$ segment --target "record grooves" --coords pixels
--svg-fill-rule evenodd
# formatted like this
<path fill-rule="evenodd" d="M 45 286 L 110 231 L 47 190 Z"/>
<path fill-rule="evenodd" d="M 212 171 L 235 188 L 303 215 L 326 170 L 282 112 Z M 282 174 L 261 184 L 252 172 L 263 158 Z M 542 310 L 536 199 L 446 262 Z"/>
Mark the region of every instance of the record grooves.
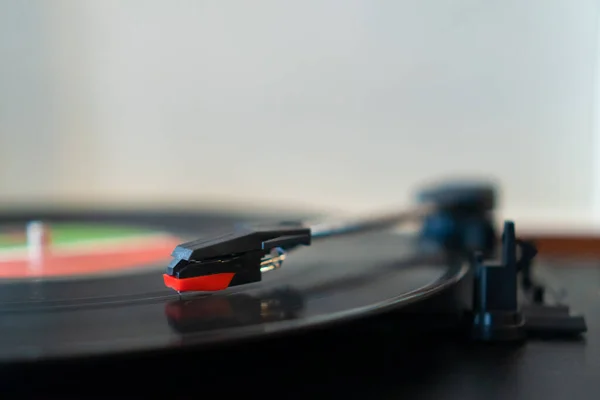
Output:
<path fill-rule="evenodd" d="M 362 315 L 428 296 L 442 289 L 460 277 L 465 270 L 452 270 L 437 256 L 418 255 L 411 247 L 411 239 L 384 232 L 375 232 L 357 237 L 330 239 L 290 256 L 282 270 L 267 274 L 260 284 L 234 287 L 222 293 L 178 295 L 163 286 L 160 277 L 170 254 L 165 254 L 165 263 L 136 268 L 113 276 L 109 274 L 72 277 L 40 277 L 0 281 L 0 314 L 4 340 L 0 348 L 1 360 L 53 358 L 93 354 L 113 354 L 124 351 L 169 349 L 190 343 L 199 344 L 233 340 L 273 332 L 311 326 Z M 193 237 L 203 232 L 191 232 L 175 224 L 162 224 L 160 230 L 184 237 Z M 72 222 L 86 221 L 80 217 Z M 197 226 L 203 226 L 201 218 Z M 177 314 L 179 321 L 172 320 Z"/>

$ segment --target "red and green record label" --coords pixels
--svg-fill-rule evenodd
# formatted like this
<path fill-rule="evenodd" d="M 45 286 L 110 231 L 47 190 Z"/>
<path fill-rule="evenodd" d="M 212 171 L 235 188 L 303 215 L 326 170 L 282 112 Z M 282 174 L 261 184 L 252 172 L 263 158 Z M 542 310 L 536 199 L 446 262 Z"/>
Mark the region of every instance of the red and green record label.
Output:
<path fill-rule="evenodd" d="M 117 226 L 87 224 L 57 223 L 45 227 L 48 233 L 49 243 L 37 256 L 32 257 L 31 246 L 28 242 L 25 227 L 21 229 L 0 230 L 0 278 L 12 278 L 74 276 L 135 269 L 150 265 L 168 264 L 173 248 L 182 241 L 171 234 L 143 229 Z"/>

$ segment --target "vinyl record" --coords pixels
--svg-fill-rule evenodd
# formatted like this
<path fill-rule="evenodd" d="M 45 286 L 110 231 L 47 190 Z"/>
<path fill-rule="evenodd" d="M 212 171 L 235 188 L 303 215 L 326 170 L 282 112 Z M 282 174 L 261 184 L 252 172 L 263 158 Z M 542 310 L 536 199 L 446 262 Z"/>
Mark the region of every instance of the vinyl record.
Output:
<path fill-rule="evenodd" d="M 180 214 L 158 213 L 33 213 L 0 217 L 0 329 L 3 339 L 0 343 L 0 361 L 7 362 L 160 350 L 227 342 L 297 330 L 369 315 L 427 298 L 460 280 L 467 271 L 467 266 L 438 255 L 417 253 L 411 238 L 390 232 L 381 232 L 326 239 L 289 254 L 281 269 L 265 273 L 261 282 L 233 287 L 221 292 L 177 294 L 164 286 L 162 275 L 175 245 L 216 229 L 256 219 L 245 216 L 220 216 L 198 213 Z"/>

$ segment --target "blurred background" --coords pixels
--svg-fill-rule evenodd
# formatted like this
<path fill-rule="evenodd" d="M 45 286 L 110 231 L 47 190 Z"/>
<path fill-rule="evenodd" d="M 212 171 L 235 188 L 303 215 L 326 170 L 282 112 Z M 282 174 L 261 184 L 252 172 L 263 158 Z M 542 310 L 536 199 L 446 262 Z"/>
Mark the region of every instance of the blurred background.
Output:
<path fill-rule="evenodd" d="M 44 1 L 0 0 L 0 207 L 47 205 L 71 207 L 219 207 L 228 209 L 309 210 L 350 213 L 410 204 L 415 186 L 449 176 L 491 177 L 502 185 L 502 213 L 525 224 L 561 224 L 567 226 L 600 226 L 600 131 L 598 127 L 599 0 L 507 0 L 501 1 L 455 0 L 374 1 L 370 0 L 310 0 L 291 2 L 272 0 L 157 1 L 151 0 Z"/>

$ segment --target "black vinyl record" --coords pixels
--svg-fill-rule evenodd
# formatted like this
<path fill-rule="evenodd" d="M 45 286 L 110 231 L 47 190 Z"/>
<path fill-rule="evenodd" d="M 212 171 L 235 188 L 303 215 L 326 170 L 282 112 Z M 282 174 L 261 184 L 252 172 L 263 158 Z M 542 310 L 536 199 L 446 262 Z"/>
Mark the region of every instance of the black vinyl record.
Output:
<path fill-rule="evenodd" d="M 370 315 L 428 298 L 459 281 L 468 270 L 466 264 L 439 255 L 419 253 L 410 237 L 391 232 L 379 232 L 326 239 L 289 254 L 281 269 L 265 273 L 261 282 L 230 288 L 220 292 L 178 294 L 164 286 L 162 275 L 174 243 L 185 241 L 215 229 L 258 219 L 245 216 L 222 216 L 198 213 L 62 213 L 45 213 L 11 214 L 0 217 L 0 286 L 0 361 L 7 362 L 152 351 L 228 342 L 288 332 Z M 25 243 L 27 226 L 35 218 L 48 227 L 52 244 L 50 253 L 30 248 L 32 243 Z"/>

